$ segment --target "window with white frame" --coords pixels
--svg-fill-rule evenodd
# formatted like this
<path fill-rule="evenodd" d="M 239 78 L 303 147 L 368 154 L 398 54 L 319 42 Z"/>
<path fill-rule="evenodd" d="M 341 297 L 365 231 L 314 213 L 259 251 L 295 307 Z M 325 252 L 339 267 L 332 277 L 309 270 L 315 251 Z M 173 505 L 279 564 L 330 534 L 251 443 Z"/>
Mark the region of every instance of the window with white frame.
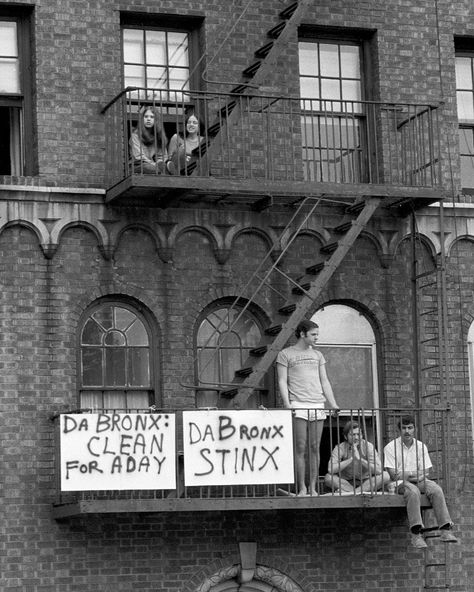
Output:
<path fill-rule="evenodd" d="M 18 9 L 0 8 L 0 175 L 33 175 L 33 162 L 32 145 L 33 147 L 30 63 L 30 28 L 29 11 Z"/>
<path fill-rule="evenodd" d="M 89 310 L 82 323 L 80 334 L 79 360 L 80 374 L 80 408 L 129 410 L 146 408 L 155 403 L 154 379 L 152 348 L 152 336 L 149 324 L 139 311 L 127 304 L 112 301 L 99 303 Z"/>

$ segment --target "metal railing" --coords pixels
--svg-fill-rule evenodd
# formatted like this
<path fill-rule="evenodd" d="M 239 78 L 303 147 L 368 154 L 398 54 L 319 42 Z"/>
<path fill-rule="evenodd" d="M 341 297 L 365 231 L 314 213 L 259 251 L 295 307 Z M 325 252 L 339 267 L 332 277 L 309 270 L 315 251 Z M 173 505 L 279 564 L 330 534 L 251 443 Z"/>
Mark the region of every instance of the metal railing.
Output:
<path fill-rule="evenodd" d="M 153 408 L 146 410 L 82 410 L 54 416 L 56 452 L 55 459 L 55 472 L 57 487 L 56 504 L 64 504 L 81 501 L 146 500 L 167 500 L 179 498 L 193 500 L 293 497 L 297 494 L 294 476 L 286 482 L 253 484 L 235 482 L 237 461 L 232 460 L 233 470 L 229 472 L 229 483 L 213 484 L 203 486 L 187 485 L 185 467 L 187 460 L 184 439 L 192 435 L 183 429 L 185 421 L 182 410 L 157 410 Z M 426 444 L 433 466 L 428 477 L 438 482 L 449 494 L 449 412 L 445 409 L 417 410 L 409 409 L 380 409 L 341 410 L 336 415 L 329 412 L 326 418 L 320 447 L 315 450 L 307 441 L 306 464 L 307 480 L 311 480 L 311 467 L 319 467 L 316 496 L 331 499 L 345 495 L 366 495 L 386 497 L 388 503 L 393 492 L 393 479 L 380 471 L 384 466 L 384 446 L 399 435 L 398 424 L 402 416 L 413 415 L 417 427 L 416 438 Z M 176 471 L 176 484 L 175 488 L 109 489 L 62 490 L 61 470 L 65 470 L 65 460 L 60 454 L 80 459 L 69 464 L 67 470 L 77 475 L 81 482 L 90 476 L 90 462 L 94 473 L 101 469 L 101 456 L 114 464 L 114 459 L 121 454 L 124 473 L 126 458 L 144 453 L 146 447 L 144 437 L 130 436 L 131 426 L 137 424 L 135 419 L 129 419 L 134 412 L 142 415 L 139 423 L 143 433 L 150 429 L 151 423 L 163 425 L 164 418 L 173 418 L 175 429 L 172 433 L 175 458 L 170 460 Z M 359 449 L 374 469 L 359 475 L 360 464 L 354 463 L 358 468 L 346 480 L 350 486 L 340 487 L 340 475 L 335 464 L 337 455 L 334 451 L 343 443 L 350 456 L 355 454 L 354 447 L 347 448 L 348 442 L 344 434 L 344 427 L 348 421 L 357 422 L 363 442 Z M 72 448 L 62 440 L 60 426 L 64 432 L 68 430 L 87 431 L 87 423 L 98 425 L 98 416 L 101 425 L 112 429 L 93 429 L 86 438 L 89 461 L 81 460 L 80 446 Z M 222 442 L 215 443 L 218 439 L 216 429 L 213 435 L 208 431 L 204 466 L 207 468 L 213 445 L 219 447 L 219 459 L 232 458 L 222 454 Z M 265 428 L 240 427 L 241 440 L 262 440 Z M 227 419 L 230 412 L 206 409 L 193 411 L 206 420 L 211 410 Z M 278 444 L 282 446 L 286 443 L 278 437 L 284 435 L 279 423 L 270 424 Z M 251 411 L 253 419 L 260 413 L 274 421 L 279 410 Z M 426 468 L 421 449 L 417 447 L 417 458 L 420 472 Z M 111 434 L 115 431 L 122 432 L 120 445 L 113 442 Z M 238 461 L 250 465 L 253 461 L 251 456 L 244 453 Z M 238 419 L 248 412 L 236 411 L 232 417 L 233 424 L 238 425 Z M 230 424 L 226 419 L 220 436 L 229 434 Z M 266 447 L 266 461 L 272 461 L 270 447 Z M 397 466 L 404 471 L 404 459 L 398 458 Z M 286 441 L 290 456 L 296 448 L 292 448 L 291 441 Z M 129 461 L 136 469 L 140 460 Z M 204 436 L 204 430 L 200 430 L 200 437 Z M 381 460 L 377 469 L 377 458 Z M 63 418 L 70 415 L 68 422 Z"/>
<path fill-rule="evenodd" d="M 175 132 L 184 135 L 186 117 L 192 110 L 201 122 L 202 145 L 193 153 L 194 164 L 180 173 L 185 176 L 214 177 L 226 179 L 264 180 L 296 182 L 363 183 L 418 187 L 434 187 L 440 183 L 440 159 L 438 105 L 365 101 L 338 101 L 273 95 L 251 94 L 239 95 L 213 92 L 163 91 L 140 88 L 127 88 L 103 108 L 106 125 L 106 186 L 110 188 L 129 176 L 144 174 L 142 170 L 134 170 L 129 143 L 140 113 L 145 106 L 152 106 L 160 116 L 168 141 Z"/>

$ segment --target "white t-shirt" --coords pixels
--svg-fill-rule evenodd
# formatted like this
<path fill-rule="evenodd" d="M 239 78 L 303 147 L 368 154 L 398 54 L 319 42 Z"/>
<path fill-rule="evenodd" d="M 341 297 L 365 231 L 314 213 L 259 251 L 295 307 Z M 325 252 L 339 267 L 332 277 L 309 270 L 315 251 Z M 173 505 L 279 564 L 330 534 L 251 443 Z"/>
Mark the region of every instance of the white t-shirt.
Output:
<path fill-rule="evenodd" d="M 279 352 L 276 363 L 287 367 L 288 377 L 288 389 L 290 402 L 314 404 L 324 403 L 326 400 L 324 396 L 320 378 L 320 366 L 326 363 L 324 356 L 318 351 L 311 348 L 303 350 L 297 349 L 293 347 L 288 347 Z"/>

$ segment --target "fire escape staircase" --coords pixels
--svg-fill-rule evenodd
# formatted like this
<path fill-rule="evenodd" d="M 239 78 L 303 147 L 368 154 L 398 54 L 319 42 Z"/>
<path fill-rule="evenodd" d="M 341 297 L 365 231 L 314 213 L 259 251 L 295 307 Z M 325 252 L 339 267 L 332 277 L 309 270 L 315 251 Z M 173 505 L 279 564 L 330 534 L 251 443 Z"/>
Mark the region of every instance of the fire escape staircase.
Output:
<path fill-rule="evenodd" d="M 219 386 L 219 407 L 241 409 L 253 392 L 259 389 L 263 379 L 273 363 L 278 353 L 282 349 L 293 334 L 296 326 L 306 315 L 352 246 L 367 224 L 378 207 L 382 198 L 376 196 L 355 199 L 352 204 L 345 203 L 341 224 L 333 229 L 333 240 L 324 245 L 321 249 L 322 260 L 305 269 L 304 276 L 297 281 L 290 278 L 279 269 L 279 263 L 291 244 L 290 240 L 261 280 L 259 286 L 250 299 L 249 303 L 255 298 L 261 288 L 267 284 L 270 275 L 274 272 L 281 274 L 293 286 L 289 297 L 279 309 L 277 315 L 266 329 L 259 344 L 251 350 L 247 359 L 241 368 L 236 371 L 232 383 Z M 296 232 L 291 231 L 291 221 L 282 234 L 291 232 L 294 239 L 321 202 L 321 198 L 308 198 L 303 199 L 292 221 L 296 220 L 300 214 L 304 212 L 303 221 Z M 197 387 L 204 390 L 206 384 L 202 383 Z M 239 296 L 236 302 L 243 299 Z"/>
<path fill-rule="evenodd" d="M 187 174 L 207 174 L 209 165 L 220 149 L 218 138 L 225 128 L 238 120 L 242 115 L 242 101 L 249 100 L 244 98 L 249 91 L 262 85 L 273 72 L 275 63 L 279 54 L 288 42 L 301 22 L 308 7 L 314 3 L 310 0 L 302 0 L 292 3 L 279 13 L 280 20 L 277 24 L 267 31 L 267 42 L 254 52 L 255 61 L 242 72 L 243 80 L 230 91 L 232 96 L 219 110 L 216 119 L 207 129 L 207 140 L 193 152 L 200 157 L 187 167 Z"/>

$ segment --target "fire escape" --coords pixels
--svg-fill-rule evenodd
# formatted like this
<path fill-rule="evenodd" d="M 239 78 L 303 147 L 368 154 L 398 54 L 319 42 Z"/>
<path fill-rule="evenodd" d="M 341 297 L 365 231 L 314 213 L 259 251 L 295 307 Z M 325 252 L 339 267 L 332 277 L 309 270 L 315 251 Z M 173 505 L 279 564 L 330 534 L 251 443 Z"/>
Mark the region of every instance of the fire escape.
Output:
<path fill-rule="evenodd" d="M 273 72 L 280 53 L 293 38 L 313 1 L 299 0 L 278 13 L 278 22 L 269 29 L 264 44 L 255 51 L 255 60 L 242 72 L 242 79 L 227 93 L 191 91 L 172 101 L 166 93 L 133 88 L 125 89 L 104 108 L 106 127 L 106 169 L 108 174 L 106 200 L 109 206 L 188 207 L 196 208 L 228 205 L 265 212 L 275 209 L 288 215 L 288 224 L 234 301 L 242 315 L 263 289 L 277 291 L 278 305 L 272 322 L 265 329 L 260 343 L 250 350 L 248 357 L 229 383 L 208 383 L 198 377 L 197 384 L 187 386 L 195 390 L 212 390 L 218 393 L 218 408 L 244 410 L 250 397 L 259 390 L 278 353 L 287 343 L 299 321 L 306 316 L 356 241 L 375 215 L 383 208 L 403 217 L 423 206 L 442 199 L 436 105 L 403 104 L 363 101 L 351 105 L 338 114 L 339 119 L 350 123 L 359 118 L 366 126 L 363 146 L 333 149 L 332 161 L 337 165 L 351 157 L 364 164 L 357 171 L 340 169 L 328 179 L 303 170 L 301 126 L 317 117 L 330 120 L 333 102 L 320 102 L 306 113 L 301 98 L 271 94 L 264 85 Z M 177 176 L 136 174 L 130 166 L 128 140 L 140 109 L 149 104 L 167 116 L 175 127 L 184 124 L 186 109 L 191 103 L 205 125 L 204 139 L 196 154 L 194 164 Z M 62 498 L 56 510 L 57 516 L 106 511 L 176 511 L 193 509 L 206 510 L 287 508 L 292 507 L 293 499 L 279 497 L 272 485 L 263 496 L 252 491 L 245 496 L 232 492 L 229 498 L 225 487 L 217 496 L 203 490 L 189 492 L 181 481 L 175 491 L 153 492 L 152 497 L 111 498 L 92 495 L 69 507 Z M 282 260 L 310 220 L 319 214 L 322 208 L 330 209 L 340 219 L 328 231 L 332 237 L 323 244 L 313 264 L 301 270 L 297 278 L 284 273 Z M 386 495 L 366 499 L 333 496 L 298 500 L 298 508 L 327 507 L 403 506 L 403 500 Z M 182 458 L 176 458 L 177 474 L 182 470 Z M 423 337 L 417 332 L 417 344 L 422 347 Z M 417 294 L 421 278 L 416 277 Z M 280 135 L 287 141 L 278 143 Z M 433 423 L 435 431 L 440 421 Z"/>

